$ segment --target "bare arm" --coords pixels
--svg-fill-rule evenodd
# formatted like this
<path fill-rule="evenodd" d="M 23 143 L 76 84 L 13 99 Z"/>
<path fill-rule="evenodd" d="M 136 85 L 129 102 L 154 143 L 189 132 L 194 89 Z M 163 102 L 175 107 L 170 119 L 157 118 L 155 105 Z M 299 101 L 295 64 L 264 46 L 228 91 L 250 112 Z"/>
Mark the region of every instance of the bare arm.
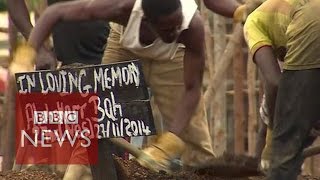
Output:
<path fill-rule="evenodd" d="M 27 40 L 28 38 L 33 27 L 33 26 L 30 20 L 29 12 L 27 8 L 26 4 L 24 0 L 7 0 L 8 11 L 11 18 L 17 28 Z"/>
<path fill-rule="evenodd" d="M 72 1 L 57 3 L 47 8 L 38 20 L 36 25 L 31 33 L 28 43 L 33 46 L 37 51 L 44 41 L 49 35 L 56 23 L 60 21 L 80 21 L 98 19 L 112 21 L 120 21 L 119 19 L 124 13 L 128 12 L 126 8 L 132 8 L 134 0 L 80 0 L 76 1 Z"/>
<path fill-rule="evenodd" d="M 240 4 L 235 0 L 203 0 L 206 7 L 214 12 L 224 16 L 232 18 L 235 11 Z"/>
<path fill-rule="evenodd" d="M 278 63 L 272 48 L 271 46 L 264 46 L 257 50 L 254 56 L 254 59 L 259 69 L 260 70 L 265 81 L 265 87 L 266 101 L 269 113 L 271 124 L 273 120 L 273 119 L 275 104 L 277 93 L 278 86 L 281 74 L 281 71 Z"/>
<path fill-rule="evenodd" d="M 204 44 L 204 33 L 203 24 L 200 18 L 198 12 L 193 19 L 191 24 L 188 30 L 183 34 L 183 38 L 182 43 L 186 46 L 184 58 L 184 79 L 185 89 L 182 95 L 179 105 L 177 108 L 174 121 L 168 130 L 178 135 L 184 130 L 189 123 L 193 114 L 195 111 L 200 99 L 201 95 L 202 80 L 205 61 Z"/>

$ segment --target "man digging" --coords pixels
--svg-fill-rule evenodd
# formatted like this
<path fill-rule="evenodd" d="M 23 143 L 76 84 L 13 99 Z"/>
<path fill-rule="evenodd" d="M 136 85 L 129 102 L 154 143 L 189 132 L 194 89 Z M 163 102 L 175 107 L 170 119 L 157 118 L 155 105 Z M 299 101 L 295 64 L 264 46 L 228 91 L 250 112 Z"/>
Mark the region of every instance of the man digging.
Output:
<path fill-rule="evenodd" d="M 201 90 L 204 65 L 204 28 L 196 3 L 192 0 L 134 0 L 85 0 L 72 2 L 58 3 L 48 8 L 39 19 L 29 38 L 28 45 L 21 48 L 32 53 L 19 61 L 25 64 L 22 66 L 17 62 L 12 64 L 11 69 L 19 71 L 33 71 L 34 58 L 39 49 L 52 30 L 56 23 L 62 21 L 76 21 L 100 19 L 113 22 L 108 40 L 108 45 L 103 56 L 103 63 L 110 63 L 136 59 L 140 59 L 142 63 L 146 82 L 150 87 L 163 118 L 166 128 L 166 132 L 160 135 L 155 142 L 143 150 L 153 161 L 142 158 L 136 159 L 140 164 L 156 171 L 162 170 L 170 172 L 170 160 L 181 157 L 183 165 L 194 167 L 202 166 L 215 157 L 212 149 Z M 219 9 L 221 14 L 235 15 L 235 19 L 243 19 L 244 6 L 233 6 L 234 8 Z M 230 6 L 224 2 L 225 7 Z"/>
<path fill-rule="evenodd" d="M 305 72 L 313 71 L 314 66 L 310 65 L 305 66 L 304 64 L 299 62 L 294 65 L 291 64 L 299 60 L 292 58 L 292 54 L 302 53 L 302 57 L 301 62 L 305 61 L 302 51 L 298 52 L 298 43 L 295 44 L 295 51 L 291 50 L 290 57 L 285 59 L 287 46 L 295 42 L 294 38 L 288 36 L 287 27 L 293 35 L 302 30 L 298 26 L 297 22 L 301 20 L 300 16 L 293 20 L 291 16 L 297 12 L 303 12 L 306 14 L 311 13 L 306 9 L 301 10 L 302 6 L 308 7 L 308 1 L 292 0 L 269 0 L 264 3 L 249 16 L 244 26 L 245 36 L 247 42 L 254 61 L 257 65 L 261 72 L 265 81 L 265 100 L 262 105 L 261 111 L 262 119 L 267 120 L 268 126 L 266 141 L 266 145 L 262 153 L 261 167 L 266 173 L 272 165 L 273 179 L 290 179 L 297 176 L 300 172 L 301 163 L 304 161 L 301 155 L 303 148 L 310 144 L 317 135 L 313 133 L 314 129 L 315 112 L 308 106 L 302 106 L 310 109 L 310 113 L 305 117 L 300 117 L 299 112 L 301 110 L 305 111 L 298 105 L 302 102 L 289 103 L 295 101 L 295 93 L 291 93 L 291 89 L 283 89 L 278 91 L 279 82 L 283 81 L 282 84 L 286 83 L 286 86 L 295 86 L 297 79 L 291 81 L 286 78 L 281 78 L 281 71 L 277 59 L 283 61 L 285 58 L 284 67 L 284 74 L 289 77 L 293 74 L 301 74 Z M 306 31 L 316 29 L 315 27 L 310 26 L 305 32 L 298 34 L 304 38 L 308 37 L 308 41 L 299 45 L 312 43 L 316 38 L 313 39 L 309 37 L 312 33 Z M 312 49 L 306 49 L 304 53 L 313 54 Z M 302 119 L 307 118 L 303 126 L 298 118 Z M 299 91 L 299 88 L 305 89 L 301 83 L 299 87 L 292 88 Z M 278 93 L 282 94 L 277 98 L 278 104 L 276 108 L 276 99 Z M 293 136 L 304 138 L 299 140 L 292 137 Z M 276 139 L 276 146 L 272 141 Z M 272 121 L 276 121 L 274 126 Z M 308 128 L 312 128 L 311 133 Z M 304 18 L 307 23 L 308 19 Z M 265 137 L 262 135 L 261 140 Z M 259 149 L 257 154 L 260 155 Z M 312 104 L 312 99 L 309 103 Z M 312 18 L 308 17 L 314 22 Z M 314 57 L 307 57 L 311 59 Z"/>

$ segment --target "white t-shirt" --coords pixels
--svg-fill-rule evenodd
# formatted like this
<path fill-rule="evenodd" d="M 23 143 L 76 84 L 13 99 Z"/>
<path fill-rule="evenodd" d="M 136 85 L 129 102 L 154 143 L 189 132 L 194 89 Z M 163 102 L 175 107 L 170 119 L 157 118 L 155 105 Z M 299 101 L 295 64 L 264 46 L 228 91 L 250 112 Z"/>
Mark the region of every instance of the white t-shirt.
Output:
<path fill-rule="evenodd" d="M 140 43 L 140 37 L 139 39 L 141 22 L 144 15 L 141 4 L 142 4 L 142 0 L 136 0 L 129 19 L 127 26 L 126 26 L 123 34 L 121 35 L 120 42 L 121 45 L 135 54 L 142 57 L 157 60 L 169 60 L 173 59 L 179 47 L 183 47 L 183 45 L 176 42 L 168 43 L 163 42 L 158 36 L 153 43 L 145 46 Z M 179 30 L 179 34 L 184 30 L 189 28 L 189 25 L 194 15 L 197 10 L 197 5 L 194 0 L 181 0 L 182 11 L 183 15 L 183 21 L 180 29 Z"/>

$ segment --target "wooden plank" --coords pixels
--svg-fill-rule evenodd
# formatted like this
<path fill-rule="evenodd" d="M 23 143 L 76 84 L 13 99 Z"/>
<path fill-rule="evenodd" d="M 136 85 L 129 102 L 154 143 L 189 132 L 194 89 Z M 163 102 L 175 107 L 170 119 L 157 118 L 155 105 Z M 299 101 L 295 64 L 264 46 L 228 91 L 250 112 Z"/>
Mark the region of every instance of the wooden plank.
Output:
<path fill-rule="evenodd" d="M 9 28 L 4 27 L 0 27 L 0 32 L 3 33 L 9 33 Z"/>
<path fill-rule="evenodd" d="M 113 160 L 112 155 L 115 152 L 113 148 L 114 148 L 113 144 L 107 139 L 103 139 L 105 140 L 99 140 L 98 142 L 99 146 L 98 147 L 98 163 L 90 166 L 91 168 L 92 175 L 94 180 L 117 180 L 118 178 L 116 170 L 116 167 L 114 159 Z"/>

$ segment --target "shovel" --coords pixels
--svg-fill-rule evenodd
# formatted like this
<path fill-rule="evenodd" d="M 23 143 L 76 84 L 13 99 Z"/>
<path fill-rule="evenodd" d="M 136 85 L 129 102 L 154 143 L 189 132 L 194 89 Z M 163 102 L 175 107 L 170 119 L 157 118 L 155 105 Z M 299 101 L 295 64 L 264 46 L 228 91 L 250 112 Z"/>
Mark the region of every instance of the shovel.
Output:
<path fill-rule="evenodd" d="M 144 164 L 147 164 L 149 169 L 158 169 L 155 167 L 160 166 L 159 163 L 152 159 L 149 155 L 145 153 L 141 150 L 135 146 L 129 143 L 129 142 L 122 138 L 110 138 L 109 140 L 115 145 L 121 148 L 122 148 L 139 160 L 145 162 Z M 178 160 L 175 159 L 170 161 L 170 166 L 169 168 L 173 171 L 178 171 L 182 169 L 182 166 L 179 160 Z"/>

